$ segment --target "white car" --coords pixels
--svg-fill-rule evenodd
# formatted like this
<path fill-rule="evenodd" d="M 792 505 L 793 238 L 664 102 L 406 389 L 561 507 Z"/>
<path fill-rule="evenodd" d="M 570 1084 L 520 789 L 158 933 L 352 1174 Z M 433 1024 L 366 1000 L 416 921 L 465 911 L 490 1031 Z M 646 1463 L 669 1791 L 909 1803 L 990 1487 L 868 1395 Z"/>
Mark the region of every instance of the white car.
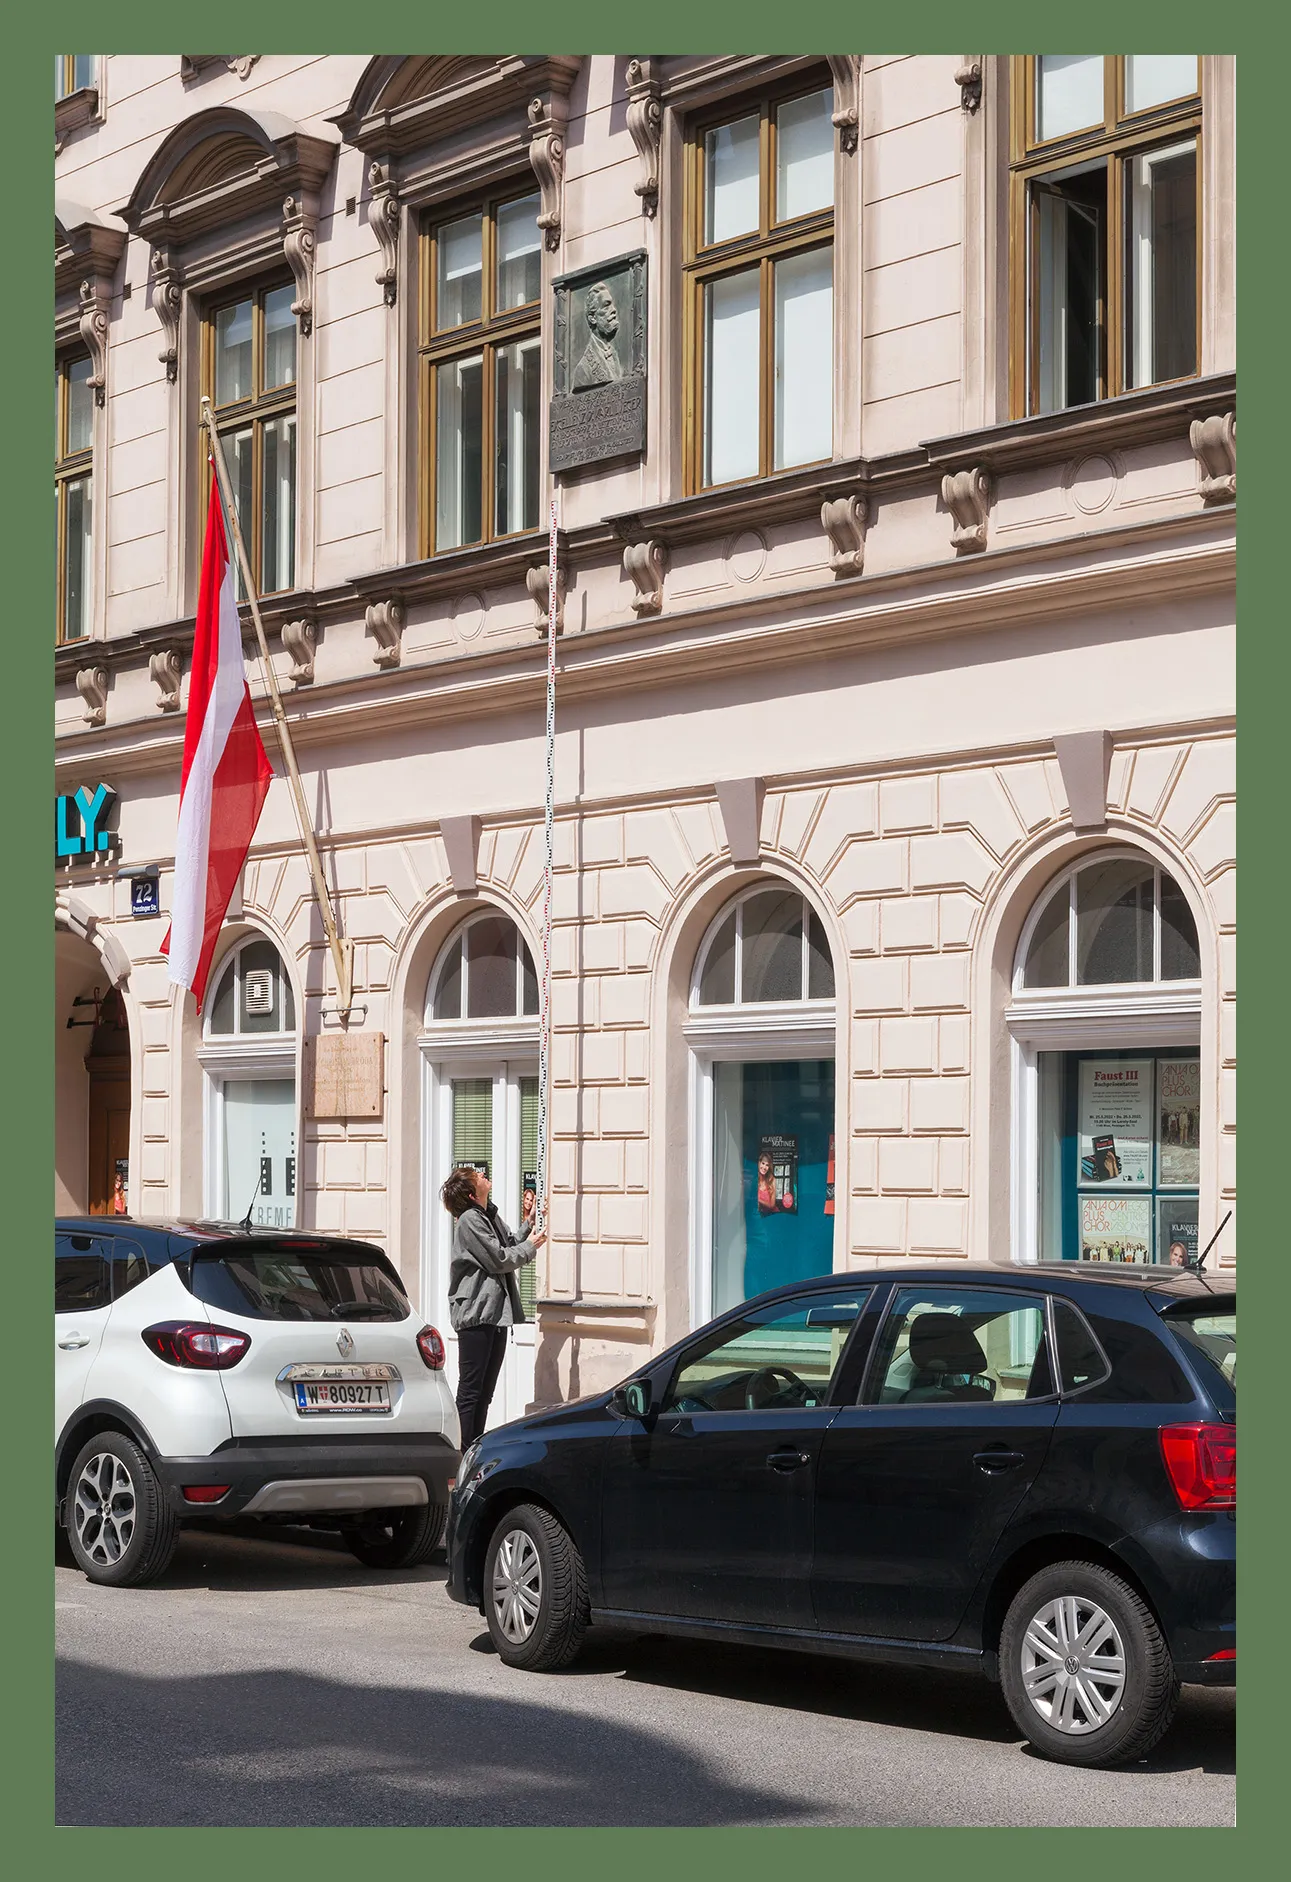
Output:
<path fill-rule="evenodd" d="M 338 1529 L 358 1561 L 373 1567 L 405 1568 L 426 1560 L 439 1544 L 459 1454 L 459 1427 L 438 1330 L 419 1323 L 392 1262 L 371 1244 L 332 1236 L 229 1225 L 90 1217 L 58 1220 L 55 1235 L 56 1514 L 78 1564 L 92 1581 L 119 1586 L 154 1580 L 170 1563 L 184 1519 L 250 1518 Z"/>

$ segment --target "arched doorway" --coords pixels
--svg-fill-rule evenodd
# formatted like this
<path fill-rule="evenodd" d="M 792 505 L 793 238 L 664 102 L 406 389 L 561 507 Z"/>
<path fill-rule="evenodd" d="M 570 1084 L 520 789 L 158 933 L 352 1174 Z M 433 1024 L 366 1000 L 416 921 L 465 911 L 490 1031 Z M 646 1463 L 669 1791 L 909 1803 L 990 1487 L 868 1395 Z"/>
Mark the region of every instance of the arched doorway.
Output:
<path fill-rule="evenodd" d="M 130 1206 L 131 1042 L 125 1003 L 101 952 L 83 935 L 60 925 L 55 932 L 56 1006 L 55 1069 L 55 1209 L 57 1214 L 125 1213 Z"/>

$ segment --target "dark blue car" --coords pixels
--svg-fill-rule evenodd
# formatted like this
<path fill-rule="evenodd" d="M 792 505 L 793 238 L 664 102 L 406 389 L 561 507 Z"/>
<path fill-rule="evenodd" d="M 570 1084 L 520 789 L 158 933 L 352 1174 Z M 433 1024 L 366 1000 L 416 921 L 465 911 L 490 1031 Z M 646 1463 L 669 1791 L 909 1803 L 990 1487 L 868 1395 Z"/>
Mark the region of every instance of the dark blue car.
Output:
<path fill-rule="evenodd" d="M 1165 1268 L 1102 1264 L 904 1266 L 797 1283 L 744 1303 L 671 1348 L 614 1391 L 491 1430 L 462 1457 L 447 1528 L 450 1594 L 482 1611 L 503 1660 L 536 1671 L 568 1664 L 591 1623 L 978 1672 L 999 1681 L 1017 1727 L 1041 1753 L 1072 1764 L 1101 1765 L 1141 1757 L 1170 1725 L 1180 1682 L 1235 1683 L 1235 1294 L 1232 1283 Z"/>

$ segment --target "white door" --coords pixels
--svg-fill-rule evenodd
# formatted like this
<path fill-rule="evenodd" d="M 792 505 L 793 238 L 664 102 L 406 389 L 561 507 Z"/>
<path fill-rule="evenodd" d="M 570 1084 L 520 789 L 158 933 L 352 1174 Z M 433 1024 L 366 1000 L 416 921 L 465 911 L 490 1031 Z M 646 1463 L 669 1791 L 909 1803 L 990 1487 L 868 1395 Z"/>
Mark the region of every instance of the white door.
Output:
<path fill-rule="evenodd" d="M 538 1137 L 538 1076 L 533 1060 L 440 1063 L 432 1068 L 427 1192 L 429 1272 L 424 1276 L 423 1299 L 429 1306 L 428 1317 L 440 1328 L 448 1347 L 448 1368 L 455 1387 L 457 1375 L 457 1343 L 449 1324 L 447 1295 L 453 1224 L 439 1200 L 439 1187 L 453 1167 L 463 1164 L 486 1167 L 498 1212 L 514 1233 L 519 1231 L 524 1213 L 523 1190 L 535 1181 Z M 543 1260 L 541 1251 L 536 1262 L 524 1266 L 517 1275 L 527 1323 L 509 1331 L 506 1357 L 486 1423 L 490 1428 L 524 1415 L 533 1400 L 537 1271 Z"/>

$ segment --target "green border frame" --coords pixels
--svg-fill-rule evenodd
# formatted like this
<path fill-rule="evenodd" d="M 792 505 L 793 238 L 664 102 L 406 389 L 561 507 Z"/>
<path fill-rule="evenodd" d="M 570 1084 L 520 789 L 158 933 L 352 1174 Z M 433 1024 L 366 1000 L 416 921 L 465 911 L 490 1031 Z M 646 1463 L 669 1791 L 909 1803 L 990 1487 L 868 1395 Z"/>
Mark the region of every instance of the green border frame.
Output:
<path fill-rule="evenodd" d="M 1260 388 L 1243 436 L 1247 530 L 1242 554 L 1241 771 L 1243 855 L 1257 859 L 1243 879 L 1242 1049 L 1245 1091 L 1243 1218 L 1257 1312 L 1246 1314 L 1257 1357 L 1248 1377 L 1240 1587 L 1244 1618 L 1271 1622 L 1245 1668 L 1240 1736 L 1241 1810 L 1237 1841 L 1214 1842 L 1216 1831 L 984 1829 L 635 1830 L 55 1830 L 53 1820 L 51 1551 L 43 1412 L 50 1384 L 46 1269 L 24 1252 L 47 1245 L 53 1123 L 52 998 L 47 801 L 32 783 L 48 759 L 53 692 L 47 623 L 53 554 L 46 486 L 49 405 L 44 372 L 26 364 L 48 359 L 53 305 L 49 268 L 49 55 L 71 43 L 163 51 L 184 37 L 177 11 L 154 0 L 125 0 L 113 10 L 67 0 L 56 16 L 25 8 L 9 17 L 4 105 L 10 270 L 2 307 L 9 372 L 4 472 L 8 604 L 4 751 L 9 898 L 2 934 L 8 994 L 9 1269 L 5 1302 L 9 1376 L 31 1406 L 42 1443 L 7 1447 L 23 1495 L 10 1497 L 6 1533 L 8 1849 L 20 1875 L 180 1873 L 223 1875 L 231 1858 L 258 1874 L 321 1861 L 469 1865 L 473 1876 L 593 1874 L 635 1879 L 673 1862 L 779 1879 L 787 1864 L 899 1864 L 905 1873 L 997 1874 L 1012 1862 L 1084 1879 L 1091 1858 L 1126 1876 L 1163 1861 L 1174 1878 L 1209 1877 L 1218 1863 L 1277 1861 L 1286 1728 L 1279 1684 L 1286 1632 L 1274 1620 L 1288 1538 L 1270 1381 L 1285 1378 L 1273 1334 L 1289 1304 L 1285 1201 L 1276 1174 L 1287 1163 L 1285 1078 L 1279 1079 L 1280 964 L 1290 899 L 1284 870 L 1285 704 L 1291 672 L 1282 588 L 1284 519 L 1272 511 L 1283 484 L 1285 373 L 1273 350 L 1283 332 L 1287 16 L 1176 0 L 1168 15 L 1141 0 L 1099 1 L 1053 21 L 1015 0 L 979 12 L 928 0 L 892 33 L 912 51 L 936 52 L 980 34 L 994 48 L 1027 49 L 1044 29 L 1103 47 L 1160 41 L 1240 54 L 1242 207 L 1250 212 L 1242 247 L 1243 355 Z M 797 44 L 811 50 L 867 28 L 865 12 L 755 0 L 659 0 L 638 20 L 577 0 L 544 17 L 516 0 L 496 0 L 472 29 L 400 0 L 371 22 L 336 0 L 317 0 L 307 15 L 278 13 L 269 43 L 344 52 L 363 39 L 450 51 L 546 40 L 596 51 L 649 38 L 674 50 Z M 206 21 L 210 36 L 255 43 L 270 16 L 237 0 Z"/>

